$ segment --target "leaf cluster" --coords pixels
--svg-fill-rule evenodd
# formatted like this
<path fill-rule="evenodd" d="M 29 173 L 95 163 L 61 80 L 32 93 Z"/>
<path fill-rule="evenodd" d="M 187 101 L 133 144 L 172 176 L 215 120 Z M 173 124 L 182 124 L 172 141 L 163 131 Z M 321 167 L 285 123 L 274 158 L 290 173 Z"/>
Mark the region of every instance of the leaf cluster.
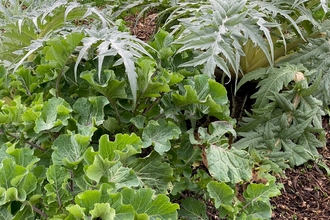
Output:
<path fill-rule="evenodd" d="M 214 207 L 214 214 L 226 219 L 269 219 L 271 215 L 270 198 L 280 195 L 280 187 L 272 173 L 318 159 L 317 147 L 323 147 L 325 139 L 320 118 L 326 113 L 330 95 L 326 89 L 329 83 L 328 64 L 329 41 L 327 33 L 323 33 L 329 18 L 327 4 L 323 1 L 223 1 L 215 0 L 195 2 L 167 1 L 151 1 L 119 2 L 99 8 L 88 4 L 69 1 L 47 1 L 48 5 L 41 5 L 39 1 L 1 1 L 0 77 L 0 216 L 7 219 L 207 219 L 209 206 Z M 214 79 L 214 72 L 217 68 L 223 77 L 246 73 L 236 88 L 252 80 L 258 80 L 257 92 L 250 97 L 256 101 L 241 124 L 231 118 L 230 103 L 226 87 Z M 159 15 L 165 21 L 150 42 L 143 42 L 130 34 L 120 20 L 111 20 L 138 6 L 145 6 L 141 13 L 154 7 L 165 8 Z"/>

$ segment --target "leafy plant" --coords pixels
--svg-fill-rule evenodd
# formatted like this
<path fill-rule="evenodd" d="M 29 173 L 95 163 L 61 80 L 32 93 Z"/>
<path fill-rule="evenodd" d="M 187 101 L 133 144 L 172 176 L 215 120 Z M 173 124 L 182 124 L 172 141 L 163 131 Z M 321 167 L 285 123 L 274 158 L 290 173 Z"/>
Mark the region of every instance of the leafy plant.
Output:
<path fill-rule="evenodd" d="M 142 42 L 127 32 L 120 22 L 112 22 L 104 16 L 113 13 L 116 7 L 92 8 L 75 2 L 57 1 L 44 8 L 32 2 L 7 1 L 2 5 L 3 33 L 0 39 L 1 45 L 0 88 L 0 216 L 9 219 L 204 219 L 210 216 L 209 207 L 213 207 L 212 214 L 226 219 L 267 219 L 271 217 L 270 197 L 279 196 L 281 186 L 271 174 L 280 172 L 289 166 L 296 166 L 318 157 L 316 147 L 321 147 L 325 141 L 320 119 L 328 102 L 328 94 L 319 89 L 326 87 L 328 75 L 327 62 L 320 59 L 328 54 L 328 38 L 326 34 L 317 39 L 306 39 L 323 29 L 314 29 L 322 20 L 324 28 L 328 18 L 326 3 L 314 1 L 307 2 L 297 1 L 288 9 L 288 3 L 280 1 L 215 1 L 191 3 L 174 2 L 167 21 L 150 42 Z M 250 51 L 260 51 L 271 67 L 258 68 L 244 75 L 237 87 L 252 80 L 258 80 L 258 90 L 252 97 L 255 101 L 252 111 L 240 124 L 230 117 L 230 105 L 226 88 L 212 77 L 215 67 L 221 68 L 227 76 L 244 70 L 242 62 L 250 57 Z M 304 40 L 309 43 L 295 50 L 290 55 L 275 63 L 276 51 Z M 12 21 L 7 18 L 21 11 L 27 15 Z M 175 24 L 173 33 L 165 30 Z M 266 4 L 269 11 L 262 12 Z"/>

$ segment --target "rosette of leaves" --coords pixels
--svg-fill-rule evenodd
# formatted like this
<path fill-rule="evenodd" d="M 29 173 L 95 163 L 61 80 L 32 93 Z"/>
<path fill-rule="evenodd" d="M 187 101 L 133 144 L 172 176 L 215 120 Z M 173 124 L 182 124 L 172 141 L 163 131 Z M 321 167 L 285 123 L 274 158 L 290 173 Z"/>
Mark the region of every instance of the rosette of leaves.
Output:
<path fill-rule="evenodd" d="M 310 160 L 315 160 L 319 155 L 317 149 L 319 147 L 323 147 L 325 143 L 325 135 L 322 127 L 321 116 L 325 114 L 323 110 L 322 102 L 314 96 L 321 83 L 322 73 L 317 71 L 310 71 L 301 64 L 295 65 L 286 64 L 276 68 L 264 68 L 256 70 L 247 75 L 241 80 L 261 79 L 257 87 L 259 88 L 257 92 L 250 97 L 256 100 L 252 110 L 243 121 L 242 125 L 238 130 L 238 134 L 244 137 L 233 145 L 237 149 L 247 149 L 257 157 L 260 162 L 266 162 L 270 160 L 282 168 L 286 168 L 288 163 L 291 167 L 300 165 Z"/>
<path fill-rule="evenodd" d="M 173 27 L 177 34 L 174 44 L 183 45 L 176 53 L 181 53 L 185 51 L 194 50 L 195 56 L 193 59 L 180 65 L 183 67 L 193 67 L 202 66 L 206 75 L 213 76 L 216 68 L 220 68 L 221 72 L 228 76 L 244 74 L 261 67 L 272 66 L 280 58 L 295 49 L 307 39 L 320 37 L 321 24 L 327 16 L 319 17 L 320 13 L 325 15 L 328 11 L 328 7 L 325 1 L 281 1 L 233 1 L 211 0 L 206 3 L 201 2 L 199 7 L 183 8 L 174 12 L 169 16 L 168 23 L 174 23 L 170 18 L 176 19 L 178 14 L 188 14 L 189 16 L 181 17 L 178 24 Z"/>

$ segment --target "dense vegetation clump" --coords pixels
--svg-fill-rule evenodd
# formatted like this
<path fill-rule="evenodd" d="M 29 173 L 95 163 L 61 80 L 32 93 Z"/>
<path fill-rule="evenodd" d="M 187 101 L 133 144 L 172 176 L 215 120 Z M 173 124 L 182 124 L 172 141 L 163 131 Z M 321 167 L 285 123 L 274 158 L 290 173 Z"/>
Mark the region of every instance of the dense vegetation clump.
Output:
<path fill-rule="evenodd" d="M 188 1 L 94 1 L 32 1 L 2 0 L 0 6 L 0 214 L 3 219 L 203 219 L 211 218 L 240 219 L 270 219 L 272 211 L 270 198 L 280 195 L 281 184 L 277 182 L 275 175 L 283 173 L 285 169 L 318 160 L 320 156 L 317 150 L 326 144 L 321 118 L 329 113 L 330 95 L 330 48 L 328 28 L 330 21 L 327 1 L 252 1 L 230 0 Z M 146 43 L 130 33 L 124 17 L 131 13 L 141 18 L 149 10 L 157 14 L 157 27 L 153 36 Z M 244 101 L 240 103 L 243 119 L 231 117 L 237 103 L 231 97 L 251 81 L 256 85 L 256 91 L 250 98 L 254 103 L 247 109 Z M 232 81 L 233 91 L 225 86 Z"/>

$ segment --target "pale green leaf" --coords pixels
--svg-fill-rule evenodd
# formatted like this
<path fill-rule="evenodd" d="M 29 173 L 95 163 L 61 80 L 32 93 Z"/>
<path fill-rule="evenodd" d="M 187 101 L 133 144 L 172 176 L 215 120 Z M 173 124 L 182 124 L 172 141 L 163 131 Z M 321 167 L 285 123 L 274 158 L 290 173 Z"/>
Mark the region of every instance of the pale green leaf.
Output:
<path fill-rule="evenodd" d="M 62 134 L 56 139 L 52 145 L 52 149 L 55 151 L 52 153 L 52 157 L 54 164 L 62 165 L 62 164 L 69 167 L 73 167 L 79 164 L 83 159 L 83 155 L 89 143 L 89 137 L 83 137 L 80 135 L 70 135 Z"/>
<path fill-rule="evenodd" d="M 23 167 L 16 164 L 15 164 L 14 160 L 10 158 L 7 158 L 2 161 L 2 167 L 0 167 L 0 186 L 6 188 L 4 189 L 8 189 L 13 186 L 15 187 L 23 180 L 24 176 L 26 176 L 28 172 L 26 168 Z"/>
<path fill-rule="evenodd" d="M 92 97 L 84 98 L 85 97 L 80 98 L 75 102 L 73 106 L 73 110 L 76 115 L 77 122 L 83 125 L 88 126 L 93 126 L 94 122 L 97 126 L 104 122 L 104 106 L 105 106 L 110 103 L 109 102 L 104 96 L 100 96 L 96 97 Z"/>
<path fill-rule="evenodd" d="M 77 205 L 70 205 L 66 207 L 66 211 L 67 210 L 72 214 L 74 218 L 79 219 L 84 219 L 85 215 L 85 208 L 83 208 L 76 204 Z"/>
<path fill-rule="evenodd" d="M 46 173 L 48 183 L 44 187 L 47 192 L 45 198 L 45 202 L 46 200 L 48 204 L 52 203 L 56 204 L 54 208 L 58 209 L 60 204 L 64 204 L 72 199 L 67 189 L 67 186 L 69 178 L 71 177 L 69 171 L 63 167 L 59 165 L 51 165 L 48 169 Z"/>
<path fill-rule="evenodd" d="M 121 161 L 123 161 L 130 156 L 131 156 L 140 152 L 141 150 L 142 144 L 141 140 L 136 134 L 132 133 L 130 135 L 126 134 L 116 134 L 115 137 L 115 142 L 109 141 L 109 136 L 107 135 L 102 135 L 99 141 L 99 152 L 101 156 L 105 159 L 107 159 L 110 161 L 115 159 L 116 154 L 119 156 Z"/>
<path fill-rule="evenodd" d="M 274 196 L 279 196 L 281 193 L 278 186 L 277 187 L 274 181 L 271 181 L 265 184 L 260 184 L 252 183 L 248 185 L 247 189 L 245 190 L 243 194 L 245 199 L 250 202 L 252 202 L 251 206 L 252 205 L 253 206 L 255 202 L 260 201 L 267 203 L 268 200 L 269 202 L 269 198 L 276 197 Z"/>
<path fill-rule="evenodd" d="M 39 118 L 36 120 L 36 124 L 34 128 L 35 132 L 38 133 L 42 131 L 45 131 L 53 129 L 57 131 L 68 124 L 68 120 L 70 117 L 70 113 L 72 110 L 70 106 L 64 99 L 60 98 L 56 98 L 54 97 L 44 103 L 43 109 L 41 114 Z"/>
<path fill-rule="evenodd" d="M 209 193 L 211 198 L 213 198 L 215 202 L 215 207 L 218 208 L 222 207 L 223 208 L 230 212 L 234 212 L 233 205 L 233 198 L 235 197 L 234 190 L 226 184 L 222 182 L 218 182 L 212 181 L 207 184 L 207 190 Z"/>
<path fill-rule="evenodd" d="M 12 219 L 13 215 L 8 211 L 10 210 L 7 210 L 6 206 L 2 205 L 0 207 L 0 219 L 6 220 L 7 219 Z"/>
<path fill-rule="evenodd" d="M 247 181 L 251 179 L 252 175 L 252 165 L 249 158 L 249 154 L 243 150 L 237 150 L 234 148 L 230 149 L 211 145 L 206 152 L 208 163 L 208 167 L 211 175 L 218 180 L 224 182 L 236 183 L 245 180 Z"/>
<path fill-rule="evenodd" d="M 94 205 L 94 209 L 89 212 L 90 213 L 92 218 L 99 218 L 108 220 L 112 220 L 115 219 L 115 210 L 112 208 L 111 208 L 109 203 L 95 203 Z"/>
<path fill-rule="evenodd" d="M 104 159 L 99 155 L 97 155 L 94 160 L 93 164 L 92 164 L 86 168 L 86 175 L 91 179 L 99 183 L 101 179 L 105 179 L 105 182 L 115 183 L 116 188 L 129 187 L 138 186 L 139 182 L 137 177 L 133 171 L 129 168 L 124 167 L 119 161 L 115 162 L 107 160 L 109 159 Z"/>
<path fill-rule="evenodd" d="M 170 121 L 168 122 L 163 119 L 156 121 L 149 121 L 142 134 L 143 146 L 144 147 L 146 148 L 151 146 L 152 144 L 155 148 L 155 152 L 156 151 L 160 154 L 162 154 L 170 150 L 171 146 L 170 140 L 177 139 L 178 139 L 181 132 L 180 128 L 171 122 Z"/>
<path fill-rule="evenodd" d="M 6 152 L 14 158 L 17 165 L 19 165 L 23 167 L 25 167 L 29 170 L 31 170 L 34 165 L 41 159 L 33 155 L 34 153 L 35 152 L 28 148 L 17 148 L 9 147 Z"/>
<path fill-rule="evenodd" d="M 169 198 L 163 194 L 155 196 L 153 191 L 150 189 L 146 189 L 142 188 L 135 191 L 131 189 L 126 188 L 121 191 L 123 198 L 123 203 L 128 205 L 132 205 L 137 214 L 145 214 L 150 218 L 147 218 L 151 220 L 162 219 L 162 220 L 169 219 L 178 219 L 177 213 L 177 209 L 179 209 L 179 205 L 170 203 Z"/>

